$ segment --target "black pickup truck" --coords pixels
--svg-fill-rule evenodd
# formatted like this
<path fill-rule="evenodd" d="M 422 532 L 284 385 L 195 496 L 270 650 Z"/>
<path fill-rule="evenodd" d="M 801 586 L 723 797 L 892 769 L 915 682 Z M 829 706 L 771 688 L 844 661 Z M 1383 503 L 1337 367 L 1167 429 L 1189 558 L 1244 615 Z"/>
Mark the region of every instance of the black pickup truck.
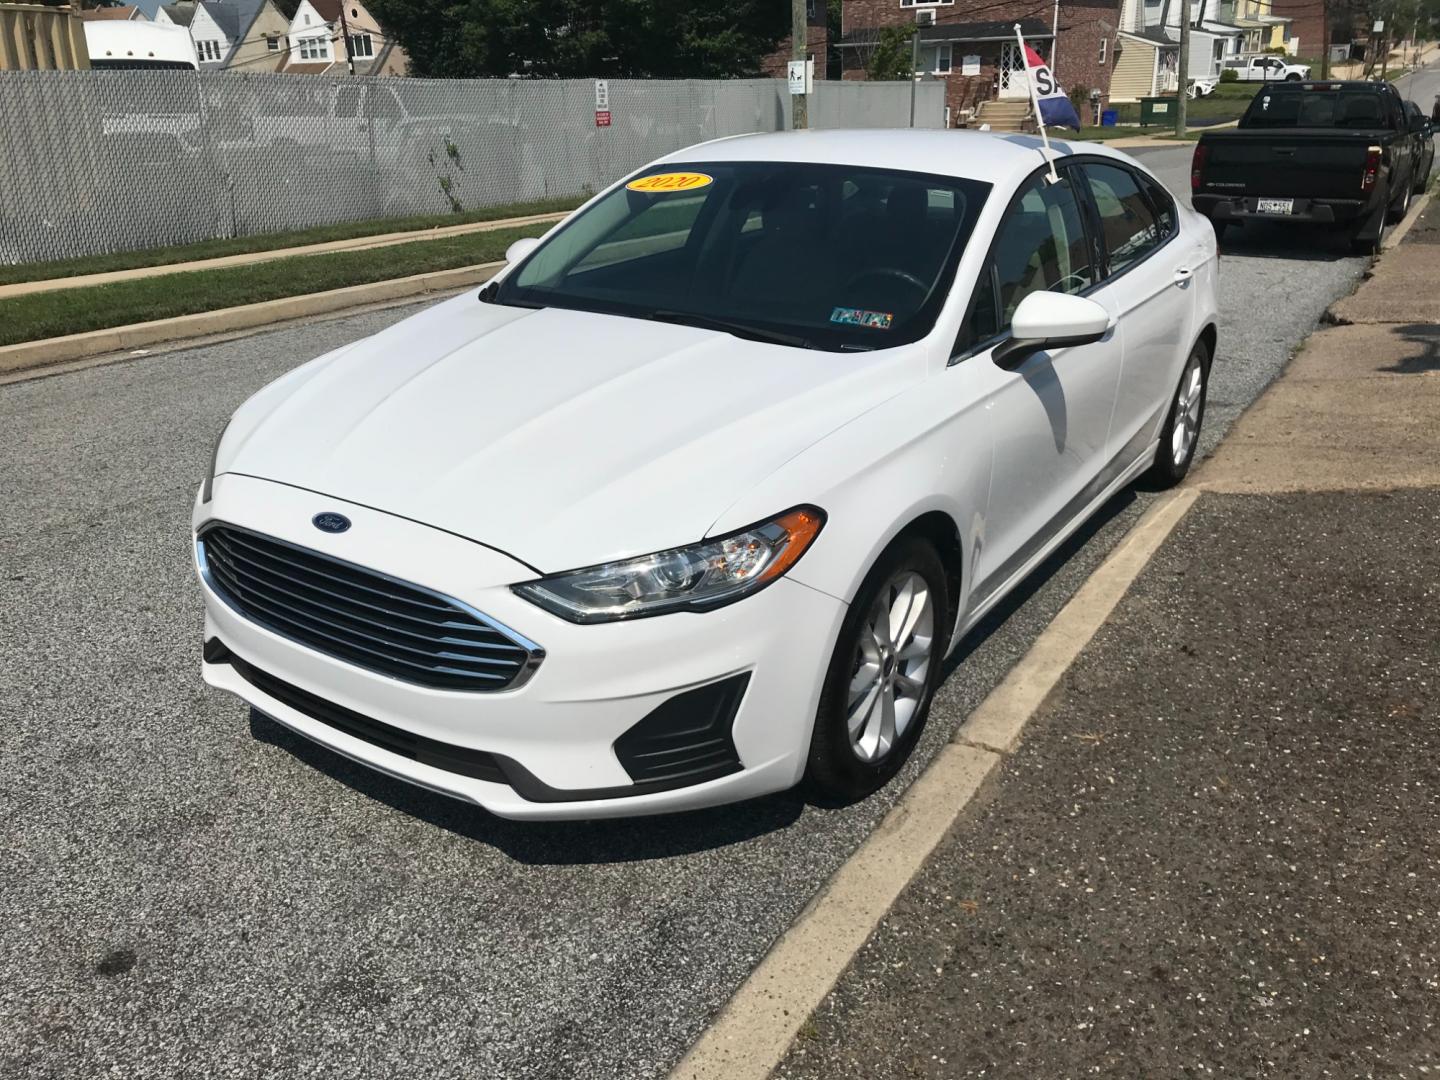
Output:
<path fill-rule="evenodd" d="M 1427 179 L 1430 120 L 1408 112 L 1397 88 L 1385 82 L 1307 81 L 1269 84 L 1259 89 L 1236 129 L 1205 133 L 1196 145 L 1192 165 L 1192 201 L 1195 209 L 1209 217 L 1219 233 L 1232 224 L 1255 220 L 1313 223 L 1347 231 L 1353 247 L 1362 253 L 1378 249 L 1387 223 L 1404 217 L 1413 194 L 1422 191 Z"/>

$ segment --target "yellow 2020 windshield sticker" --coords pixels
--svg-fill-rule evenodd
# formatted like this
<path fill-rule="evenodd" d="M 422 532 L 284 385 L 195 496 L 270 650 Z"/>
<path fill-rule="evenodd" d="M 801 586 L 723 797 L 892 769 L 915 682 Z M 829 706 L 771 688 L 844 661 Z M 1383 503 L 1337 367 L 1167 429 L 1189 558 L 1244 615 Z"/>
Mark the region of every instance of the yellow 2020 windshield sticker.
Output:
<path fill-rule="evenodd" d="M 702 173 L 688 172 L 671 172 L 651 175 L 636 179 L 626 185 L 629 190 L 648 193 L 663 193 L 689 191 L 707 186 L 713 182 L 713 177 Z"/>

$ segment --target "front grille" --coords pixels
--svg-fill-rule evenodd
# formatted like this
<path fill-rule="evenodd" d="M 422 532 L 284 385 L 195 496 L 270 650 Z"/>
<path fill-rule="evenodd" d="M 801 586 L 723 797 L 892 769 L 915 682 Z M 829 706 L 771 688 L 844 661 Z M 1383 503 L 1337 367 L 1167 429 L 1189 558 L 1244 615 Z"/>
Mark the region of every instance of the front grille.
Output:
<path fill-rule="evenodd" d="M 448 690 L 493 691 L 515 686 L 528 678 L 544 652 L 448 597 L 283 541 L 228 525 L 211 525 L 202 532 L 198 541 L 201 568 L 214 591 L 245 618 L 310 648 L 365 669 L 411 683 Z"/>

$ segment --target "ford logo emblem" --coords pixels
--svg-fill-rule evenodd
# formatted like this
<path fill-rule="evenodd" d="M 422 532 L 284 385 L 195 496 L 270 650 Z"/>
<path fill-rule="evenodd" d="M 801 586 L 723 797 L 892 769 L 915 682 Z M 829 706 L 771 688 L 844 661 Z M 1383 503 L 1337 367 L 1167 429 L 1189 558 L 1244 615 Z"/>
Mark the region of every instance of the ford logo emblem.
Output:
<path fill-rule="evenodd" d="M 324 532 L 335 534 L 346 532 L 351 526 L 351 520 L 341 514 L 332 512 L 325 512 L 316 515 L 312 518 L 312 522 L 316 528 Z"/>

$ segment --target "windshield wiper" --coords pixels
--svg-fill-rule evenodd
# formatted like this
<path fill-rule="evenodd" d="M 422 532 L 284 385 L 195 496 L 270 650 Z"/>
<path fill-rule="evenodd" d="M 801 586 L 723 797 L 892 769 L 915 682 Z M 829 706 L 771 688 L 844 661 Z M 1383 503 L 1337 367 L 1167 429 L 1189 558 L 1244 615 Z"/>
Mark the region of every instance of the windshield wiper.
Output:
<path fill-rule="evenodd" d="M 481 289 L 478 294 L 478 298 L 481 302 L 493 304 L 503 303 L 497 300 L 499 289 L 499 282 L 492 281 Z M 504 301 L 502 306 L 511 306 L 532 309 L 543 309 L 545 305 L 538 303 L 511 298 Z"/>
<path fill-rule="evenodd" d="M 740 338 L 799 348 L 812 348 L 810 341 L 802 336 L 767 330 L 742 322 L 676 310 L 659 309 L 646 313 L 639 313 L 641 317 L 657 321 L 686 325 L 728 333 Z"/>

